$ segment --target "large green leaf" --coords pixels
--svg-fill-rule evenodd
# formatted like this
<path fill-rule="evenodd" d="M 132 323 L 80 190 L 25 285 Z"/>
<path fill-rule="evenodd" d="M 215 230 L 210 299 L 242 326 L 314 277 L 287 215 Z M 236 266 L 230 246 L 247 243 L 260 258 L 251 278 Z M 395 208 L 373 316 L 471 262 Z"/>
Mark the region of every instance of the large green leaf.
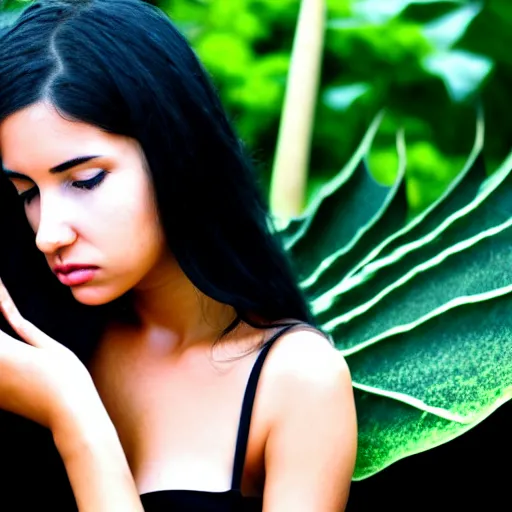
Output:
<path fill-rule="evenodd" d="M 376 215 L 389 193 L 389 187 L 378 184 L 368 171 L 364 160 L 383 115 L 379 115 L 370 128 L 361 145 L 348 165 L 332 180 L 324 185 L 304 217 L 304 222 L 286 244 L 295 262 L 299 276 L 306 276 L 313 272 L 318 263 L 344 247 L 355 237 L 360 236 L 362 228 Z"/>
<path fill-rule="evenodd" d="M 415 243 L 419 239 L 428 235 L 445 221 L 449 217 L 459 211 L 476 197 L 486 176 L 482 155 L 484 134 L 483 121 L 480 119 L 477 125 L 477 133 L 473 149 L 464 169 L 455 179 L 442 196 L 427 209 L 403 227 L 394 231 L 390 234 L 377 223 L 376 228 L 371 230 L 365 238 L 365 246 L 368 250 L 367 254 L 360 258 L 356 263 L 350 254 L 343 250 L 338 251 L 317 262 L 317 267 L 303 282 L 303 286 L 310 288 L 310 295 L 318 301 L 313 306 L 318 313 L 326 309 L 332 300 L 341 292 L 345 292 L 349 288 L 353 287 L 354 280 L 349 279 L 367 264 L 378 257 L 385 261 L 385 257 L 393 253 L 398 248 L 405 246 L 411 248 L 410 243 Z M 332 285 L 327 287 L 322 276 L 326 271 L 333 276 L 327 280 Z M 402 209 L 402 204 L 389 203 L 389 210 Z M 325 296 L 318 298 L 318 292 L 323 292 L 328 288 Z M 362 226 L 360 232 L 368 230 L 368 226 Z M 348 303 L 348 297 L 344 296 L 344 302 Z M 352 269 L 345 275 L 346 268 Z M 352 240 L 347 246 L 356 243 Z M 336 268 L 344 269 L 337 273 Z M 295 258 L 300 255 L 292 253 Z M 302 236 L 299 231 L 296 236 Z"/>
<path fill-rule="evenodd" d="M 476 424 L 461 424 L 423 411 L 399 401 L 374 393 L 369 393 L 357 388 L 354 391 L 356 406 L 358 413 L 358 450 L 355 470 L 353 480 L 358 481 L 372 476 L 391 464 L 408 456 L 428 450 L 453 439 L 474 427 Z"/>
<path fill-rule="evenodd" d="M 346 355 L 352 374 L 354 385 L 363 385 L 366 391 L 374 389 L 380 394 L 387 393 L 394 398 L 433 414 L 464 424 L 478 422 L 512 397 L 512 317 L 510 313 L 512 305 L 512 284 L 501 289 L 468 298 L 461 298 L 433 312 L 425 318 L 407 325 L 395 328 L 393 332 L 360 346 Z"/>
<path fill-rule="evenodd" d="M 317 299 L 313 304 L 320 321 L 337 318 L 339 323 L 346 321 L 348 316 L 354 316 L 354 312 L 370 296 L 375 303 L 391 287 L 395 288 L 404 282 L 409 275 L 416 273 L 415 268 L 445 251 L 463 250 L 469 246 L 467 239 L 477 239 L 486 230 L 491 229 L 504 222 L 512 216 L 512 153 L 499 172 L 487 184 L 471 203 L 448 217 L 429 233 L 419 239 L 405 244 L 386 257 L 369 263 L 352 280 L 347 280 L 339 287 L 334 288 Z M 444 281 L 438 280 L 439 287 L 444 287 Z"/>
<path fill-rule="evenodd" d="M 323 259 L 318 267 L 301 283 L 311 298 L 316 297 L 332 289 L 332 281 L 338 281 L 346 276 L 373 248 L 376 239 L 381 239 L 392 235 L 404 224 L 407 213 L 407 204 L 405 178 L 405 152 L 403 136 L 398 136 L 399 168 L 396 181 L 382 205 L 375 215 L 367 222 L 347 244 Z M 353 208 L 360 208 L 358 204 L 352 203 Z"/>
<path fill-rule="evenodd" d="M 512 223 L 510 218 L 506 223 L 446 249 L 431 259 L 415 267 L 386 288 L 374 293 L 371 300 L 359 307 L 352 310 L 343 318 L 334 318 L 322 327 L 338 341 L 338 349 L 351 350 L 363 343 L 378 337 L 383 333 L 412 322 L 427 315 L 431 312 L 456 299 L 490 292 L 507 286 L 511 283 L 510 266 L 512 259 Z"/>
<path fill-rule="evenodd" d="M 379 242 L 371 252 L 351 271 L 352 275 L 369 262 L 377 257 L 383 258 L 391 253 L 396 249 L 416 240 L 432 232 L 434 228 L 465 206 L 476 197 L 486 177 L 485 165 L 483 160 L 484 132 L 483 120 L 480 116 L 478 121 L 474 146 L 464 168 L 456 177 L 444 193 L 432 205 L 401 229 L 389 237 Z"/>
<path fill-rule="evenodd" d="M 400 167 L 396 184 L 384 194 L 368 194 L 365 201 L 344 201 L 344 193 L 362 192 L 368 184 L 360 152 L 351 162 L 350 174 L 340 175 L 330 194 L 320 195 L 314 208 L 300 219 L 300 226 L 289 238 L 290 254 L 303 273 L 302 287 L 311 299 L 316 319 L 346 358 L 351 370 L 356 395 L 359 429 L 359 451 L 354 479 L 367 478 L 400 459 L 435 447 L 467 432 L 512 397 L 512 273 L 509 269 L 512 253 L 512 153 L 492 176 L 487 177 L 483 157 L 484 127 L 480 115 L 474 147 L 463 169 L 441 197 L 420 215 L 405 224 L 403 177 L 405 166 L 403 140 L 399 137 Z M 367 138 L 362 147 L 367 155 L 372 140 Z"/>

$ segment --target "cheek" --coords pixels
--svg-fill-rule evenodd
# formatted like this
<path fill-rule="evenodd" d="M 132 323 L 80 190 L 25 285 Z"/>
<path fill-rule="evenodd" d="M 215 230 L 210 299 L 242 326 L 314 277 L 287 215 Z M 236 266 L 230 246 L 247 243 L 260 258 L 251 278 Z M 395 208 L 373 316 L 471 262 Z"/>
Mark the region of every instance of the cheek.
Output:
<path fill-rule="evenodd" d="M 140 252 L 147 253 L 147 257 L 152 258 L 156 256 L 156 253 L 161 251 L 164 244 L 164 236 L 154 202 L 145 195 L 139 204 L 143 205 L 143 207 L 132 212 L 132 218 L 127 220 L 133 223 L 132 231 L 133 233 L 133 241 Z"/>
<path fill-rule="evenodd" d="M 152 191 L 147 183 L 135 179 L 133 182 L 115 190 L 107 191 L 109 200 L 101 206 L 101 215 L 105 228 L 102 235 L 116 252 L 121 252 L 127 260 L 131 257 L 142 258 L 151 258 L 154 252 L 160 250 L 164 242 L 164 236 L 160 225 Z"/>

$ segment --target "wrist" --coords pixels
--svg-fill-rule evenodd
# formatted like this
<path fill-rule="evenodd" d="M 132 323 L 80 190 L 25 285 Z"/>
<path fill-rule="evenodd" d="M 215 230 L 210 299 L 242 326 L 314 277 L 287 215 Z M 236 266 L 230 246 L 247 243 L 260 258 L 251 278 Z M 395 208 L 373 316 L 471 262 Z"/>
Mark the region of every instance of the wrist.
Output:
<path fill-rule="evenodd" d="M 88 452 L 108 449 L 120 443 L 116 430 L 108 414 L 101 401 L 98 396 L 98 400 L 91 401 L 86 408 L 82 402 L 82 406 L 79 410 L 67 413 L 66 415 L 52 430 L 54 442 L 64 462 L 68 459 L 73 458 L 80 454 L 84 451 Z"/>
<path fill-rule="evenodd" d="M 77 502 L 78 510 L 90 512 L 108 511 L 131 512 L 143 512 L 138 491 L 116 430 L 100 400 L 100 406 L 93 408 L 82 408 L 79 415 L 75 415 L 53 432 L 55 443 L 62 459 Z"/>

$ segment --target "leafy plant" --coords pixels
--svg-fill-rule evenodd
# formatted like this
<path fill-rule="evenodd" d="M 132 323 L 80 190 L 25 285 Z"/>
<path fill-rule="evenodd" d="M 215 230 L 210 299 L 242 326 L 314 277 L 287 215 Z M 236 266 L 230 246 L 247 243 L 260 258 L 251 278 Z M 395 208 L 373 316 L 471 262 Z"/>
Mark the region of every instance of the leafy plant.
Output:
<path fill-rule="evenodd" d="M 474 147 L 463 169 L 440 198 L 421 214 L 407 222 L 404 176 L 406 166 L 404 135 L 398 134 L 399 167 L 395 184 L 387 187 L 377 183 L 368 172 L 366 160 L 382 117 L 375 120 L 355 155 L 344 169 L 321 189 L 314 202 L 303 216 L 292 220 L 281 233 L 302 280 L 302 286 L 312 302 L 316 319 L 346 358 L 352 373 L 359 421 L 359 449 L 354 481 L 368 478 L 399 459 L 433 448 L 467 432 L 512 397 L 512 274 L 509 269 L 512 258 L 512 153 L 490 177 L 486 175 L 482 153 L 484 137 L 483 121 L 479 119 Z"/>

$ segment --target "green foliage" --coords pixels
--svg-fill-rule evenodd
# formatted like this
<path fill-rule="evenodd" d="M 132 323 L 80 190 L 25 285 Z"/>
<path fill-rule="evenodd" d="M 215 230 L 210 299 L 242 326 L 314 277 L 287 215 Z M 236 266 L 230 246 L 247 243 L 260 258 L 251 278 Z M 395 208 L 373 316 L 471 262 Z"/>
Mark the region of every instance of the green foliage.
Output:
<path fill-rule="evenodd" d="M 212 75 L 224 102 L 244 139 L 254 147 L 266 150 L 266 161 L 269 161 L 274 150 L 279 118 L 290 59 L 291 42 L 298 12 L 297 1 L 245 0 L 230 1 L 194 2 L 186 0 L 160 2 L 161 6 L 188 36 L 205 66 Z"/>
<path fill-rule="evenodd" d="M 437 200 L 416 217 L 406 221 L 406 203 L 403 177 L 406 166 L 404 139 L 398 136 L 398 166 L 396 183 L 388 187 L 380 185 L 370 176 L 365 164 L 380 121 L 380 116 L 372 125 L 355 155 L 341 172 L 322 188 L 302 218 L 296 219 L 282 232 L 289 252 L 302 279 L 301 285 L 311 301 L 316 319 L 347 359 L 356 391 L 359 432 L 359 450 L 354 480 L 368 478 L 399 459 L 433 448 L 467 432 L 512 397 L 512 321 L 509 313 L 512 302 L 512 280 L 509 270 L 512 253 L 512 151 L 495 173 L 487 177 L 483 159 L 484 136 L 483 122 L 479 120 L 473 149 L 462 170 Z M 425 164 L 436 165 L 436 159 Z"/>
<path fill-rule="evenodd" d="M 509 53 L 512 16 L 508 0 L 479 1 L 329 0 L 327 4 L 328 26 L 321 89 L 316 119 L 311 165 L 309 200 L 313 198 L 320 185 L 336 173 L 336 166 L 348 160 L 368 124 L 379 109 L 386 108 L 388 113 L 368 160 L 370 171 L 379 182 L 390 185 L 395 179 L 396 165 L 379 165 L 384 161 L 396 163 L 395 132 L 403 128 L 408 139 L 406 181 L 410 214 L 415 215 L 434 201 L 452 180 L 471 146 L 471 122 L 475 101 L 481 101 L 489 118 L 486 157 L 494 166 L 505 156 L 510 146 L 510 128 L 506 126 L 507 113 L 498 111 L 512 109 L 505 97 L 512 86 L 512 65 Z M 264 177 L 267 181 L 273 157 L 289 59 L 298 12 L 298 2 L 263 0 L 211 0 L 207 2 L 193 2 L 189 0 L 169 0 L 160 3 L 187 33 L 218 85 L 223 99 L 245 140 L 254 148 L 266 171 Z M 222 45 L 209 43 L 221 36 Z"/>

